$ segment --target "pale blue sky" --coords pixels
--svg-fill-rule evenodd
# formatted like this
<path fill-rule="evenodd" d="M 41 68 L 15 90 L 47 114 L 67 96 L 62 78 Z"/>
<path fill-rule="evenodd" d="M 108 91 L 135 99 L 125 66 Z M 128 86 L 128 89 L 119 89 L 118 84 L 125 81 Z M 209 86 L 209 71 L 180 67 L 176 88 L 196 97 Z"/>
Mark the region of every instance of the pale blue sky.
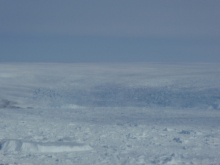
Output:
<path fill-rule="evenodd" d="M 141 0 L 76 0 L 1 0 L 0 5 L 0 62 L 220 62 L 220 0 L 159 0 L 155 1 Z"/>

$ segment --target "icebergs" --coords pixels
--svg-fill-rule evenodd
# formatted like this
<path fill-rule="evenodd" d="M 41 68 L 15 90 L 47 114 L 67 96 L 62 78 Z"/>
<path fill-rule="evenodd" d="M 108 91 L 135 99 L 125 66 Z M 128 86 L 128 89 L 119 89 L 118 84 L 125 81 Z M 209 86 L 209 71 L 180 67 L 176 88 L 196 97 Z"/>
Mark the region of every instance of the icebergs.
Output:
<path fill-rule="evenodd" d="M 0 143 L 0 150 L 4 151 L 5 152 L 12 152 L 16 151 L 23 152 L 53 152 L 51 153 L 66 152 L 83 151 L 92 150 L 92 148 L 88 145 L 70 142 L 53 142 L 43 143 L 27 141 L 17 140 L 11 139 L 7 139 L 9 140 L 2 140 Z"/>

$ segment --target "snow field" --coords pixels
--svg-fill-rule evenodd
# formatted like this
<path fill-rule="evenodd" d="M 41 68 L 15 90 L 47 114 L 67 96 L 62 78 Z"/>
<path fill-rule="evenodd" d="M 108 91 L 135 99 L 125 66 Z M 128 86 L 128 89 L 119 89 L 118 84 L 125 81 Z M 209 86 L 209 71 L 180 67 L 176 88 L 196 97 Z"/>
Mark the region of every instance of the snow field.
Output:
<path fill-rule="evenodd" d="M 147 165 L 184 165 L 188 164 L 201 165 L 220 165 L 220 159 L 220 86 L 219 65 L 211 64 L 147 64 L 142 63 L 138 64 L 0 64 L 0 164 L 6 165 L 49 165 L 89 165 L 110 165 L 114 164 Z"/>

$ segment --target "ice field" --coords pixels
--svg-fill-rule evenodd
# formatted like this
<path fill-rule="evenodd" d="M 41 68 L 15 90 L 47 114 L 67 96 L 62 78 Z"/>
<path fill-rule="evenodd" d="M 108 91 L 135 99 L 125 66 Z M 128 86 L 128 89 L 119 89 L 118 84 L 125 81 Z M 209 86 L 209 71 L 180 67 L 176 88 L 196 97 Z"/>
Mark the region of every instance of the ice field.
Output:
<path fill-rule="evenodd" d="M 163 165 L 194 165 L 220 165 L 220 64 L 188 64 L 138 63 L 125 63 L 63 64 L 31 63 L 0 63 L 0 165 L 80 165 Z"/>

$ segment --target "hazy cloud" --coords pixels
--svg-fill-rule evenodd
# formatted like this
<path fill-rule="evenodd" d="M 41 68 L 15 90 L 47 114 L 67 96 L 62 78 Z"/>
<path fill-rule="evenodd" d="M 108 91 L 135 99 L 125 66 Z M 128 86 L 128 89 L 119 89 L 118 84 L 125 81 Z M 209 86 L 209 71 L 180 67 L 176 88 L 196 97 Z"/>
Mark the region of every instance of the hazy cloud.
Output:
<path fill-rule="evenodd" d="M 9 0 L 0 2 L 0 18 L 1 22 L 0 27 L 1 34 L 32 34 L 43 35 L 47 34 L 60 35 L 89 35 L 112 36 L 153 36 L 159 37 L 163 36 L 168 37 L 193 37 L 200 36 L 213 37 L 220 36 L 220 9 L 219 11 L 220 2 L 216 0 L 207 1 L 203 0 L 197 1 L 199 0 L 191 1 L 190 0 L 180 1 L 182 0 L 174 1 L 169 0 L 165 1 L 146 1 L 142 0 L 136 1 L 131 0 L 107 1 L 96 0 L 92 1 L 85 0 L 79 1 L 43 0 L 35 1 L 23 0 L 15 1 Z"/>

